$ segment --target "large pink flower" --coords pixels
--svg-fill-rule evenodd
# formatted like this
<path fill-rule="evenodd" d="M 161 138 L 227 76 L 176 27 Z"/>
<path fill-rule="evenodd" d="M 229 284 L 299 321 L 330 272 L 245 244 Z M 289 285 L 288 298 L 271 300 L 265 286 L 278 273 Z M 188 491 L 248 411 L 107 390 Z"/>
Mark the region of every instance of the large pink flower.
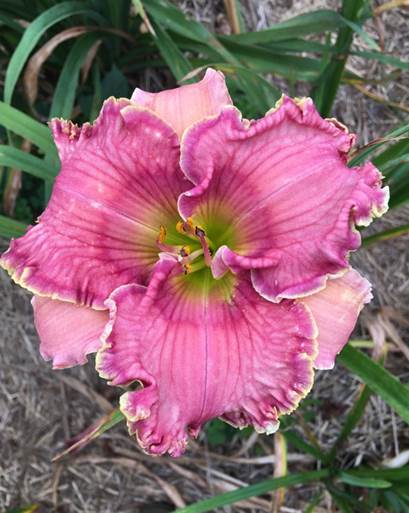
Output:
<path fill-rule="evenodd" d="M 43 357 L 53 360 L 54 367 L 65 367 L 85 362 L 88 353 L 97 351 L 97 371 L 114 385 L 140 384 L 122 395 L 121 408 L 144 450 L 153 454 L 181 455 L 189 436 L 196 436 L 204 422 L 218 416 L 238 427 L 250 424 L 263 433 L 277 430 L 279 415 L 292 411 L 312 387 L 314 368 L 332 368 L 336 355 L 349 338 L 362 305 L 370 300 L 370 284 L 348 265 L 348 253 L 360 246 L 360 237 L 354 226 L 368 223 L 387 209 L 387 189 L 381 189 L 381 175 L 371 163 L 349 169 L 345 163 L 354 138 L 338 121 L 321 119 L 310 99 L 295 100 L 285 97 L 259 121 L 242 120 L 239 111 L 232 106 L 222 74 L 209 69 L 201 82 L 156 94 L 136 90 L 131 100 L 106 100 L 96 124 L 80 127 L 61 119 L 50 122 L 62 165 L 47 209 L 27 234 L 13 242 L 1 261 L 15 281 L 35 293 L 33 304 Z"/>

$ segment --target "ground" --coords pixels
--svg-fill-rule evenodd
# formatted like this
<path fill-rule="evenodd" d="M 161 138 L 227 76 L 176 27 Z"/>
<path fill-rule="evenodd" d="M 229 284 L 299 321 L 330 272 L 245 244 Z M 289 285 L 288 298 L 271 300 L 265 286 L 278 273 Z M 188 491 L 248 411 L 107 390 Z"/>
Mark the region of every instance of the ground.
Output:
<path fill-rule="evenodd" d="M 181 460 L 145 456 L 128 436 L 123 425 L 119 425 L 75 456 L 53 464 L 50 459 L 72 438 L 109 410 L 116 401 L 116 392 L 98 379 L 91 365 L 55 373 L 39 356 L 37 338 L 33 325 L 29 294 L 12 284 L 3 271 L 0 278 L 0 510 L 31 503 L 41 504 L 41 512 L 92 513 L 162 513 L 205 497 L 273 476 L 274 438 L 253 434 L 242 436 L 230 430 L 208 437 L 203 433 Z M 361 318 L 356 337 L 372 338 L 378 347 L 386 339 L 390 349 L 387 360 L 388 368 L 407 383 L 409 376 L 408 352 L 409 276 L 408 236 L 367 248 L 353 256 L 353 264 L 374 283 L 374 301 Z M 378 397 L 372 397 L 363 421 L 354 432 L 342 454 L 342 464 L 352 466 L 361 462 L 377 463 L 409 449 L 409 430 Z M 334 371 L 319 373 L 310 401 L 312 414 L 311 423 L 313 434 L 327 448 L 334 441 L 348 409 L 356 396 L 359 382 L 338 365 Z M 346 85 L 341 88 L 335 108 L 337 117 L 359 135 L 361 145 L 381 135 L 407 117 L 407 113 L 370 100 L 351 86 Z M 243 2 L 246 7 L 246 21 L 249 27 L 261 29 L 272 23 L 315 8 L 338 7 L 340 2 L 334 0 L 260 1 Z M 409 18 L 409 12 L 394 10 L 378 19 L 368 30 L 375 38 L 381 33 L 387 50 L 409 60 L 409 40 L 402 37 Z M 227 27 L 221 3 L 193 0 L 180 2 L 187 12 L 214 28 Z M 409 106 L 409 83 L 407 76 L 375 86 L 372 91 Z M 300 513 L 315 490 L 313 486 L 287 494 L 283 513 Z M 408 222 L 408 208 L 391 212 L 373 226 L 373 232 Z M 265 496 L 225 509 L 232 513 L 244 511 L 270 512 L 270 503 Z M 295 453 L 290 447 L 289 472 L 313 468 L 309 457 Z M 377 77 L 384 72 L 378 64 L 366 64 L 356 59 L 350 63 L 351 69 Z M 331 511 L 330 498 L 324 494 L 319 511 Z"/>

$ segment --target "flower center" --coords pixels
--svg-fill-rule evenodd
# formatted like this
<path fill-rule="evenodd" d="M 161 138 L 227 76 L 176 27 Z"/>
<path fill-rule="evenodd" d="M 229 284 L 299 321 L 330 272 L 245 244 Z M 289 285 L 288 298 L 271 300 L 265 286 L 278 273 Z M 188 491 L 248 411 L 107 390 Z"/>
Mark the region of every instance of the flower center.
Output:
<path fill-rule="evenodd" d="M 190 218 L 186 221 L 178 221 L 176 225 L 176 232 L 182 236 L 183 244 L 170 244 L 166 242 L 167 236 L 167 231 L 164 226 L 160 226 L 159 234 L 157 238 L 157 245 L 160 251 L 176 256 L 183 267 L 185 274 L 189 274 L 211 266 L 213 252 L 214 248 L 204 229 L 197 225 L 196 226 Z"/>

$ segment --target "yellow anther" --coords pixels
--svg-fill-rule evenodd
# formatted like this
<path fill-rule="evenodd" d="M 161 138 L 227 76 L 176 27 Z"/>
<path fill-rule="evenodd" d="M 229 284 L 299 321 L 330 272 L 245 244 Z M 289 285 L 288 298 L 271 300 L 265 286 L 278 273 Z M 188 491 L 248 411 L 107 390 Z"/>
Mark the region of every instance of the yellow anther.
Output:
<path fill-rule="evenodd" d="M 183 257 L 184 257 L 188 256 L 191 252 L 191 250 L 190 246 L 183 246 L 180 251 L 180 255 Z"/>
<path fill-rule="evenodd" d="M 161 224 L 159 231 L 158 240 L 157 238 L 158 243 L 162 243 L 165 241 L 167 233 L 166 228 L 162 225 Z"/>
<path fill-rule="evenodd" d="M 195 233 L 195 228 L 193 222 L 191 218 L 189 218 L 185 221 L 178 221 L 176 225 L 176 229 L 179 233 L 184 234 L 189 234 L 191 235 Z"/>
<path fill-rule="evenodd" d="M 188 263 L 187 263 L 183 265 L 183 270 L 185 275 L 189 274 L 190 272 L 191 274 L 192 269 L 192 265 Z"/>
<path fill-rule="evenodd" d="M 185 234 L 184 226 L 184 222 L 182 221 L 178 221 L 176 225 L 176 229 L 178 233 Z"/>

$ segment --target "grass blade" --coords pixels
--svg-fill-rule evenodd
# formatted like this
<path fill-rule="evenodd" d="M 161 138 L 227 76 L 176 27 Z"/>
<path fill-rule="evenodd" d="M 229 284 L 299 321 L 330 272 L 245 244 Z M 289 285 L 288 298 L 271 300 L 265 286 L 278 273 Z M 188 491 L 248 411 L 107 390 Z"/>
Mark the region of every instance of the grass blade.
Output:
<path fill-rule="evenodd" d="M 373 235 L 363 238 L 362 245 L 367 246 L 378 242 L 385 241 L 398 237 L 409 234 L 409 224 L 405 224 Z"/>
<path fill-rule="evenodd" d="M 349 53 L 353 38 L 354 31 L 351 26 L 345 26 L 340 29 L 335 46 L 340 55 L 334 54 L 331 56 L 329 64 L 325 67 L 318 81 L 318 85 L 313 94 L 313 98 L 321 114 L 325 117 L 329 116 L 342 76 Z M 344 0 L 341 15 L 348 21 L 356 24 L 358 20 L 359 14 L 366 0 Z"/>
<path fill-rule="evenodd" d="M 376 393 L 405 421 L 409 424 L 409 387 L 403 384 L 394 376 L 385 369 L 362 352 L 353 348 L 349 343 L 343 350 L 338 357 L 338 361 L 351 372 L 357 376 L 363 381 Z"/>
<path fill-rule="evenodd" d="M 94 32 L 83 35 L 78 39 L 72 47 L 66 59 L 57 84 L 53 97 L 52 105 L 50 111 L 50 118 L 59 117 L 66 119 L 70 118 L 73 108 L 79 80 L 79 75 L 81 67 L 88 54 L 90 49 L 101 36 L 100 34 Z"/>
<path fill-rule="evenodd" d="M 348 472 L 343 472 L 339 475 L 342 482 L 356 487 L 371 488 L 390 488 L 393 484 L 388 481 L 382 479 L 371 477 L 362 477 L 352 474 Z"/>
<path fill-rule="evenodd" d="M 153 20 L 152 23 L 155 33 L 154 40 L 160 53 L 172 72 L 177 81 L 181 80 L 186 75 L 192 70 L 192 66 L 189 61 L 179 49 L 172 39 L 160 25 Z"/>
<path fill-rule="evenodd" d="M 292 430 L 287 430 L 281 432 L 286 439 L 288 443 L 292 445 L 297 450 L 311 455 L 317 459 L 322 460 L 324 459 L 324 455 L 314 446 L 304 441 L 304 440 L 296 431 Z"/>
<path fill-rule="evenodd" d="M 30 141 L 45 153 L 56 157 L 56 149 L 49 128 L 45 125 L 35 120 L 26 114 L 13 107 L 5 103 L 0 101 L 0 124 L 12 132 Z"/>
<path fill-rule="evenodd" d="M 33 105 L 37 97 L 38 91 L 38 82 L 41 68 L 45 62 L 60 44 L 72 38 L 76 38 L 85 33 L 90 29 L 83 26 L 77 26 L 75 27 L 71 27 L 60 32 L 51 38 L 35 53 L 31 57 L 26 67 L 23 77 L 23 83 L 26 96 L 31 107 Z"/>
<path fill-rule="evenodd" d="M 4 513 L 32 513 L 36 512 L 39 508 L 39 505 L 35 504 L 31 504 L 31 505 L 24 506 L 11 509 L 9 509 Z"/>
<path fill-rule="evenodd" d="M 14 147 L 5 145 L 0 145 L 0 165 L 18 169 L 24 171 L 33 176 L 46 180 L 53 180 L 58 172 L 58 168 L 47 161 L 34 156 L 26 152 Z"/>
<path fill-rule="evenodd" d="M 221 41 L 225 44 L 226 48 L 236 56 L 240 61 L 240 65 L 245 66 L 254 71 L 264 73 L 276 73 L 292 81 L 298 80 L 307 81 L 315 81 L 319 75 L 320 71 L 320 63 L 318 59 L 285 54 L 263 47 L 252 45 L 247 45 L 231 41 L 221 36 Z"/>
<path fill-rule="evenodd" d="M 386 64 L 408 71 L 409 69 L 409 61 L 403 61 L 397 57 L 377 51 L 350 51 L 351 55 L 353 55 L 365 58 L 369 60 L 376 60 L 382 63 Z"/>
<path fill-rule="evenodd" d="M 21 236 L 26 232 L 27 226 L 23 223 L 7 217 L 0 215 L 0 236 L 6 239 L 9 239 Z"/>
<path fill-rule="evenodd" d="M 383 165 L 388 163 L 392 159 L 399 157 L 407 151 L 409 154 L 409 139 L 407 135 L 409 132 L 409 124 L 405 124 L 386 134 L 383 138 L 373 141 L 367 145 L 354 157 L 348 162 L 348 166 L 351 167 L 362 164 L 370 155 L 384 145 L 394 142 L 396 142 L 374 158 L 373 159 L 374 164 L 381 169 Z"/>
<path fill-rule="evenodd" d="M 380 469 L 364 468 L 352 469 L 348 470 L 348 474 L 363 478 L 369 478 L 384 479 L 390 481 L 405 481 L 409 480 L 409 465 L 398 468 L 378 468 Z"/>
<path fill-rule="evenodd" d="M 103 434 L 105 432 L 124 420 L 124 416 L 119 409 L 114 409 L 110 414 L 105 415 L 89 427 L 83 432 L 74 438 L 68 447 L 68 448 L 55 456 L 52 461 L 55 462 L 74 451 L 82 449 L 86 445 Z"/>
<path fill-rule="evenodd" d="M 86 4 L 76 1 L 60 2 L 44 12 L 30 23 L 11 58 L 7 69 L 4 87 L 4 102 L 11 103 L 12 96 L 18 79 L 23 68 L 31 52 L 46 30 L 64 19 L 71 16 L 81 14 L 86 14 L 94 19 L 101 20 L 100 14 L 87 8 Z"/>
<path fill-rule="evenodd" d="M 263 30 L 255 32 L 249 32 L 238 35 L 234 35 L 228 36 L 231 40 L 239 42 L 243 44 L 262 44 L 291 39 L 306 35 L 328 31 L 333 31 L 343 26 L 343 22 L 342 18 L 337 12 L 330 10 L 317 10 L 317 11 L 299 15 L 280 23 L 275 24 L 273 27 Z"/>
<path fill-rule="evenodd" d="M 290 475 L 280 478 L 270 479 L 229 492 L 201 501 L 195 503 L 185 508 L 178 509 L 173 513 L 202 513 L 212 511 L 216 508 L 231 504 L 246 499 L 276 490 L 283 487 L 289 487 L 327 478 L 330 470 L 325 469 L 321 470 Z"/>
<path fill-rule="evenodd" d="M 371 395 L 371 390 L 365 385 L 361 385 L 361 388 L 358 399 L 348 413 L 347 417 L 339 435 L 334 445 L 328 455 L 326 462 L 328 464 L 334 461 L 338 450 L 354 429 L 362 418 Z"/>
<path fill-rule="evenodd" d="M 5 25 L 14 30 L 20 33 L 24 32 L 24 29 L 22 25 L 21 25 L 12 18 L 5 14 L 0 12 L 0 26 Z"/>
<path fill-rule="evenodd" d="M 240 65 L 240 63 L 236 57 L 226 49 L 222 43 L 208 30 L 200 23 L 186 18 L 184 14 L 176 7 L 166 0 L 149 0 L 144 3 L 145 9 L 155 21 L 171 31 L 192 40 L 200 43 L 209 47 L 215 52 L 224 60 L 233 64 Z"/>

